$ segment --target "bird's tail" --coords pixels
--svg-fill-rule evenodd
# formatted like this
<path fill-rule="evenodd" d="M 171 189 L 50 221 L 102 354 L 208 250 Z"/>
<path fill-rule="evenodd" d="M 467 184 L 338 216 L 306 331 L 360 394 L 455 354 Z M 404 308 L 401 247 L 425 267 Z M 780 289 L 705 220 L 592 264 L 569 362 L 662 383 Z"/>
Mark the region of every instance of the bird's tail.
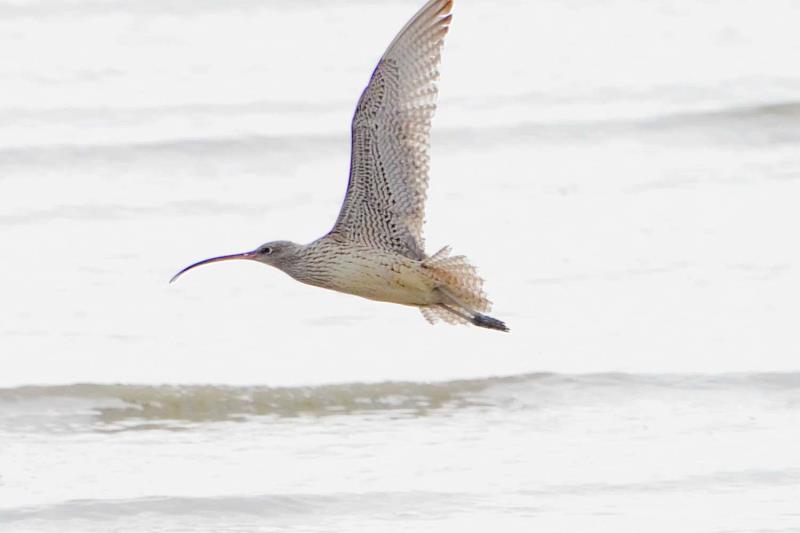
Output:
<path fill-rule="evenodd" d="M 483 279 L 478 276 L 476 268 L 470 264 L 464 256 L 450 256 L 450 247 L 445 247 L 423 262 L 423 267 L 436 282 L 442 298 L 442 303 L 421 307 L 422 314 L 431 324 L 439 320 L 452 324 L 463 324 L 470 323 L 476 326 L 504 331 L 509 331 L 505 324 L 501 321 L 483 314 L 491 309 L 491 303 L 482 289 Z"/>

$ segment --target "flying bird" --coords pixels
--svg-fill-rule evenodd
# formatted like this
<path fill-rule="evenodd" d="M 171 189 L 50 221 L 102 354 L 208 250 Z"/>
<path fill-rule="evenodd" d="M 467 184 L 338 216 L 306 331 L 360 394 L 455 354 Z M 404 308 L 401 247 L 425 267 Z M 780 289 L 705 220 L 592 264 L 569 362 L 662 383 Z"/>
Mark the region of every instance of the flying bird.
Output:
<path fill-rule="evenodd" d="M 429 135 L 438 93 L 436 84 L 444 38 L 451 24 L 452 0 L 429 0 L 404 26 L 385 51 L 360 98 L 351 125 L 351 166 L 347 192 L 337 219 L 329 233 L 306 245 L 285 241 L 272 241 L 248 252 L 206 259 L 186 267 L 173 277 L 171 282 L 187 271 L 200 265 L 229 260 L 250 260 L 276 267 L 300 282 L 374 300 L 418 307 L 427 321 L 434 323 L 438 320 L 453 324 L 468 324 L 501 331 L 509 331 L 504 322 L 486 315 L 491 304 L 482 289 L 483 281 L 464 256 L 452 256 L 448 246 L 429 256 L 425 252 L 422 230 L 429 169 Z"/>

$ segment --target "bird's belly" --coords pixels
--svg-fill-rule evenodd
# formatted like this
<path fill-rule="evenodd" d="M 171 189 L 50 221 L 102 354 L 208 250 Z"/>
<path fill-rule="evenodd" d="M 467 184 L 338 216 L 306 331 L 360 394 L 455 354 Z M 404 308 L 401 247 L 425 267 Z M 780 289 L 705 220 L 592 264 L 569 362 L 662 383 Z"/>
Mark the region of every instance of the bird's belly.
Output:
<path fill-rule="evenodd" d="M 438 297 L 433 280 L 426 276 L 419 262 L 404 258 L 400 261 L 391 258 L 384 261 L 363 261 L 355 260 L 339 265 L 333 274 L 333 287 L 336 291 L 357 295 L 369 299 L 408 305 L 425 305 L 437 303 Z"/>

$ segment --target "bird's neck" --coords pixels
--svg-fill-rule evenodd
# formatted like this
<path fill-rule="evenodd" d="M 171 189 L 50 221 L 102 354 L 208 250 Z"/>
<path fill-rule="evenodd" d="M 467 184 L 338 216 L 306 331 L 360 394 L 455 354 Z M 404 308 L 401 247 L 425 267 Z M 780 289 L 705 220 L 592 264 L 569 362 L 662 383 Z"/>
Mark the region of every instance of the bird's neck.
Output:
<path fill-rule="evenodd" d="M 325 259 L 327 245 L 321 239 L 305 245 L 299 245 L 290 260 L 279 266 L 280 269 L 296 280 L 310 285 L 319 286 L 324 286 L 329 276 L 327 265 Z"/>

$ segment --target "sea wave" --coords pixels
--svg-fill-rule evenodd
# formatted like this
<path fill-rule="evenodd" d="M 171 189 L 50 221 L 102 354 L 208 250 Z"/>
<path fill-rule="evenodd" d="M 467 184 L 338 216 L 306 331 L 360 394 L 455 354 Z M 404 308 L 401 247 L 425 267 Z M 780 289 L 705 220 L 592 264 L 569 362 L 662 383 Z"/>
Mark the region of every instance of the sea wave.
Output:
<path fill-rule="evenodd" d="M 441 382 L 402 382 L 360 383 L 289 387 L 200 385 L 72 384 L 68 385 L 28 386 L 0 389 L 0 422 L 14 413 L 29 412 L 38 405 L 52 413 L 52 407 L 57 405 L 69 412 L 88 414 L 98 423 L 111 424 L 133 421 L 167 421 L 196 422 L 245 420 L 253 416 L 288 417 L 346 415 L 388 411 L 421 417 L 438 411 L 470 408 L 539 408 L 557 405 L 624 401 L 628 398 L 687 390 L 717 392 L 752 390 L 762 394 L 790 392 L 792 401 L 800 405 L 800 373 L 782 373 L 699 375 L 638 375 L 613 373 L 572 375 L 541 373 Z"/>
<path fill-rule="evenodd" d="M 374 411 L 412 411 L 418 414 L 446 407 L 461 407 L 485 404 L 476 397 L 477 394 L 498 383 L 527 380 L 528 376 L 513 377 L 431 383 L 391 382 L 371 384 L 366 383 L 289 387 L 203 385 L 78 384 L 55 386 L 26 386 L 0 390 L 0 413 L 14 404 L 64 399 L 79 400 L 95 405 L 94 410 L 103 422 L 111 423 L 132 418 L 150 420 L 178 420 L 194 422 L 232 420 L 254 415 L 269 415 L 287 417 L 304 415 L 321 416 Z"/>
<path fill-rule="evenodd" d="M 112 141 L 101 144 L 79 144 L 65 143 L 12 146 L 0 149 L 0 165 L 17 165 L 28 164 L 42 166 L 57 164 L 88 164 L 94 162 L 105 164 L 116 162 L 141 161 L 150 158 L 157 160 L 172 157 L 212 158 L 221 156 L 232 157 L 262 156 L 266 154 L 273 156 L 287 153 L 294 154 L 307 151 L 317 153 L 331 151 L 341 144 L 341 138 L 331 135 L 318 134 L 288 136 L 250 135 L 236 137 L 178 138 L 137 142 L 124 141 L 116 143 Z"/>
<path fill-rule="evenodd" d="M 207 496 L 157 496 L 123 499 L 95 499 L 73 500 L 44 505 L 26 506 L 0 510 L 0 520 L 5 522 L 85 520 L 96 522 L 112 521 L 143 514 L 165 517 L 184 517 L 249 516 L 263 518 L 314 514 L 331 516 L 363 513 L 365 509 L 374 514 L 403 511 L 418 512 L 427 507 L 433 507 L 439 512 L 462 509 L 475 504 L 478 498 L 473 494 L 429 491 L 399 491 L 395 492 L 292 494 L 236 495 Z"/>
<path fill-rule="evenodd" d="M 641 142 L 696 142 L 699 138 L 711 144 L 756 146 L 800 143 L 800 102 L 788 101 L 755 106 L 736 106 L 720 109 L 683 111 L 632 118 L 578 119 L 543 121 L 529 119 L 511 123 L 475 128 L 450 124 L 437 127 L 433 135 L 435 145 L 447 150 L 470 149 L 477 144 L 481 146 L 526 142 L 606 142 L 613 139 L 625 139 Z M 72 138 L 25 145 L 6 144 L 0 151 L 0 165 L 20 165 L 29 166 L 101 163 L 105 165 L 115 162 L 131 164 L 174 158 L 265 157 L 273 158 L 290 157 L 293 162 L 298 154 L 311 153 L 319 157 L 338 153 L 349 142 L 344 128 L 340 133 L 301 132 L 282 135 L 210 133 L 204 136 L 177 136 L 161 138 L 162 132 L 142 132 L 142 139 L 119 137 L 109 134 L 103 142 L 82 142 L 78 131 Z M 114 124 L 108 123 L 109 132 L 117 131 Z"/>
<path fill-rule="evenodd" d="M 643 143 L 692 144 L 702 140 L 706 145 L 739 146 L 768 146 L 800 143 L 800 102 L 788 101 L 757 105 L 733 106 L 714 109 L 697 109 L 630 118 L 612 118 L 592 120 L 567 120 L 555 122 L 526 121 L 496 130 L 481 130 L 480 134 L 499 142 L 518 142 L 525 139 L 556 142 L 604 142 L 621 139 Z M 444 138 L 446 143 L 464 132 L 454 132 Z"/>
<path fill-rule="evenodd" d="M 0 516 L 10 521 L 32 518 L 56 520 L 79 517 L 98 519 L 106 517 L 111 519 L 143 513 L 155 513 L 163 515 L 188 515 L 224 513 L 246 514 L 266 517 L 281 514 L 303 514 L 322 511 L 332 514 L 349 513 L 355 510 L 368 508 L 376 512 L 423 505 L 429 502 L 463 504 L 475 499 L 472 495 L 464 493 L 415 491 L 396 492 L 344 493 L 314 494 L 279 494 L 216 496 L 204 497 L 158 496 L 124 499 L 99 499 L 71 500 L 48 505 L 21 507 L 0 511 Z"/>

